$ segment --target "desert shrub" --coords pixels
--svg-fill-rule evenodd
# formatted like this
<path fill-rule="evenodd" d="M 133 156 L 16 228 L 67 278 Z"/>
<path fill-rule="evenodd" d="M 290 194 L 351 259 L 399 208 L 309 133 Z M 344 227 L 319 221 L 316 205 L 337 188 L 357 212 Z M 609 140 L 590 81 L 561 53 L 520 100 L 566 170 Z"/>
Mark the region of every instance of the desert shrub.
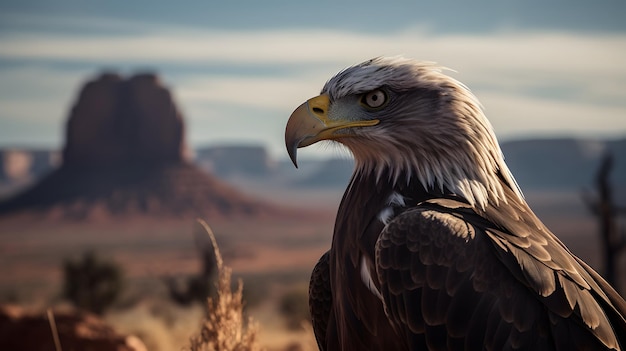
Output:
<path fill-rule="evenodd" d="M 101 315 L 113 304 L 120 295 L 123 289 L 123 278 L 122 269 L 115 263 L 101 259 L 92 251 L 88 251 L 79 260 L 65 260 L 63 267 L 64 271 L 64 280 L 63 297 L 67 299 L 77 307 Z"/>
<path fill-rule="evenodd" d="M 0 304 L 17 304 L 20 302 L 20 298 L 19 294 L 16 289 L 12 287 L 12 288 L 7 289 L 0 292 Z"/>
<path fill-rule="evenodd" d="M 245 280 L 246 284 L 243 290 L 243 299 L 245 302 L 244 311 L 251 308 L 256 307 L 260 305 L 268 299 L 270 281 L 265 276 L 251 275 L 247 275 L 247 276 L 240 278 Z M 237 288 L 234 284 L 232 288 Z"/>
<path fill-rule="evenodd" d="M 279 306 L 279 310 L 287 320 L 287 326 L 291 329 L 297 329 L 301 328 L 303 320 L 304 321 L 310 320 L 310 316 L 308 302 L 308 290 L 304 287 L 298 287 L 286 292 L 280 299 Z"/>
<path fill-rule="evenodd" d="M 186 279 L 169 276 L 162 279 L 165 284 L 168 291 L 168 295 L 171 300 L 177 304 L 183 306 L 188 306 L 195 302 L 204 302 L 208 296 L 212 296 L 214 293 L 213 283 L 209 276 L 201 275 L 187 277 Z"/>
<path fill-rule="evenodd" d="M 239 280 L 236 290 L 232 292 L 231 283 L 232 270 L 228 267 L 224 266 L 220 252 L 210 227 L 204 221 L 198 221 L 213 244 L 218 274 L 216 288 L 216 297 L 208 297 L 207 308 L 207 314 L 202 323 L 200 332 L 191 337 L 189 351 L 253 351 L 262 350 L 257 340 L 258 326 L 251 318 L 244 318 L 243 283 Z"/>
<path fill-rule="evenodd" d="M 217 275 L 216 271 L 217 267 L 215 252 L 212 241 L 208 239 L 204 229 L 194 231 L 196 248 L 201 261 L 202 267 L 201 271 L 197 274 L 186 278 L 169 276 L 163 277 L 162 279 L 166 286 L 170 299 L 181 306 L 187 306 L 195 302 L 205 303 L 207 297 L 215 295 L 215 287 L 214 282 Z"/>

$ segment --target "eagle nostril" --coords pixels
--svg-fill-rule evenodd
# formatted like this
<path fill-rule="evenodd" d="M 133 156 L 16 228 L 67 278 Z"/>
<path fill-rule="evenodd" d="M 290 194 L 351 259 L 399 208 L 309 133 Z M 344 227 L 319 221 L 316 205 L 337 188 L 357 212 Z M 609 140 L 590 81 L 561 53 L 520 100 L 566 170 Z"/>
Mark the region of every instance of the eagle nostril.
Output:
<path fill-rule="evenodd" d="M 324 110 L 321 108 L 317 107 L 313 107 L 312 109 L 314 113 L 320 114 L 324 114 Z"/>

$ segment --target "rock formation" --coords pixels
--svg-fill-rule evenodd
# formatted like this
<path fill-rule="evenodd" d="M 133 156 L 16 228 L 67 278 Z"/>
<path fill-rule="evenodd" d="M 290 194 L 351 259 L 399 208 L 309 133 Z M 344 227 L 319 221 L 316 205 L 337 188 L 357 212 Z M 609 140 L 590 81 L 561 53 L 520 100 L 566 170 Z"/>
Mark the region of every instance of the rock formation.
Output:
<path fill-rule="evenodd" d="M 57 336 L 62 350 L 124 351 L 146 351 L 146 347 L 140 339 L 134 336 L 127 336 L 119 334 L 111 327 L 95 316 L 84 312 L 77 312 L 73 313 L 57 311 L 50 315 L 54 320 L 53 324 L 56 335 L 52 332 L 51 323 L 44 313 L 37 314 L 27 313 L 19 306 L 0 306 L 0 344 L 3 350 L 24 351 L 34 351 L 55 350 L 55 336 Z"/>
<path fill-rule="evenodd" d="M 49 174 L 31 188 L 0 204 L 0 214 L 22 210 L 36 210 L 53 213 L 62 217 L 83 218 L 101 214 L 126 215 L 143 214 L 163 216 L 201 216 L 262 215 L 277 210 L 271 206 L 247 197 L 191 164 L 187 159 L 184 137 L 184 121 L 168 89 L 161 84 L 157 76 L 153 74 L 141 74 L 125 79 L 117 74 L 105 73 L 83 87 L 68 119 L 61 166 Z"/>
<path fill-rule="evenodd" d="M 81 92 L 77 103 L 72 109 L 67 125 L 66 143 L 63 153 L 64 166 L 80 168 L 98 168 L 121 167 L 135 164 L 154 165 L 179 162 L 183 161 L 184 135 L 183 119 L 175 105 L 170 92 L 160 84 L 158 77 L 152 74 L 140 74 L 125 80 L 115 74 L 103 74 L 95 81 L 87 83 Z"/>

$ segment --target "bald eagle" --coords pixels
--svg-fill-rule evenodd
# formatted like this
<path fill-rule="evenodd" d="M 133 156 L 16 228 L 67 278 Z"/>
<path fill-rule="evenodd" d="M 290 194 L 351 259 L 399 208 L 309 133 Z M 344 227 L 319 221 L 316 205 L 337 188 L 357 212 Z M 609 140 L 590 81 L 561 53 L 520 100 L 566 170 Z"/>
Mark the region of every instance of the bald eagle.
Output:
<path fill-rule="evenodd" d="M 285 133 L 286 148 L 295 166 L 297 149 L 324 140 L 339 142 L 347 147 L 355 158 L 355 169 L 338 209 L 331 248 L 321 258 L 313 270 L 310 285 L 310 307 L 315 335 L 320 350 L 626 350 L 626 302 L 600 275 L 572 253 L 538 218 L 529 207 L 506 164 L 491 126 L 476 98 L 465 85 L 444 74 L 442 68 L 434 64 L 399 57 L 387 58 L 379 57 L 345 69 L 329 80 L 319 95 L 300 105 L 288 120 Z"/>

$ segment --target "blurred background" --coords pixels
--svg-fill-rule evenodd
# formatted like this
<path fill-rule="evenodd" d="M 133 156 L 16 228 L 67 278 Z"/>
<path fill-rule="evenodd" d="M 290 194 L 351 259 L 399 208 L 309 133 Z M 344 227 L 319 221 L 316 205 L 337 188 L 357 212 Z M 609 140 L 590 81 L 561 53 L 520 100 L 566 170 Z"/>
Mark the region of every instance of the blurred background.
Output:
<path fill-rule="evenodd" d="M 482 103 L 500 141 L 508 163 L 533 209 L 567 246 L 604 275 L 610 275 L 622 294 L 626 291 L 624 247 L 626 228 L 626 3 L 618 0 L 584 1 L 398 1 L 290 1 L 171 2 L 159 1 L 25 1 L 0 2 L 0 303 L 10 318 L 37 316 L 49 306 L 70 315 L 77 307 L 90 310 L 118 333 L 137 335 L 149 350 L 180 349 L 200 327 L 205 296 L 214 294 L 215 265 L 212 248 L 194 218 L 204 218 L 215 232 L 225 262 L 244 283 L 245 315 L 260 321 L 259 342 L 270 350 L 314 349 L 309 328 L 300 321 L 307 318 L 306 296 L 309 272 L 330 243 L 335 212 L 353 166 L 347 152 L 328 143 L 299 151 L 300 169 L 294 169 L 284 150 L 284 127 L 289 114 L 304 100 L 316 95 L 328 78 L 343 68 L 379 55 L 401 55 L 438 63 L 452 70 L 448 73 L 470 87 Z"/>

